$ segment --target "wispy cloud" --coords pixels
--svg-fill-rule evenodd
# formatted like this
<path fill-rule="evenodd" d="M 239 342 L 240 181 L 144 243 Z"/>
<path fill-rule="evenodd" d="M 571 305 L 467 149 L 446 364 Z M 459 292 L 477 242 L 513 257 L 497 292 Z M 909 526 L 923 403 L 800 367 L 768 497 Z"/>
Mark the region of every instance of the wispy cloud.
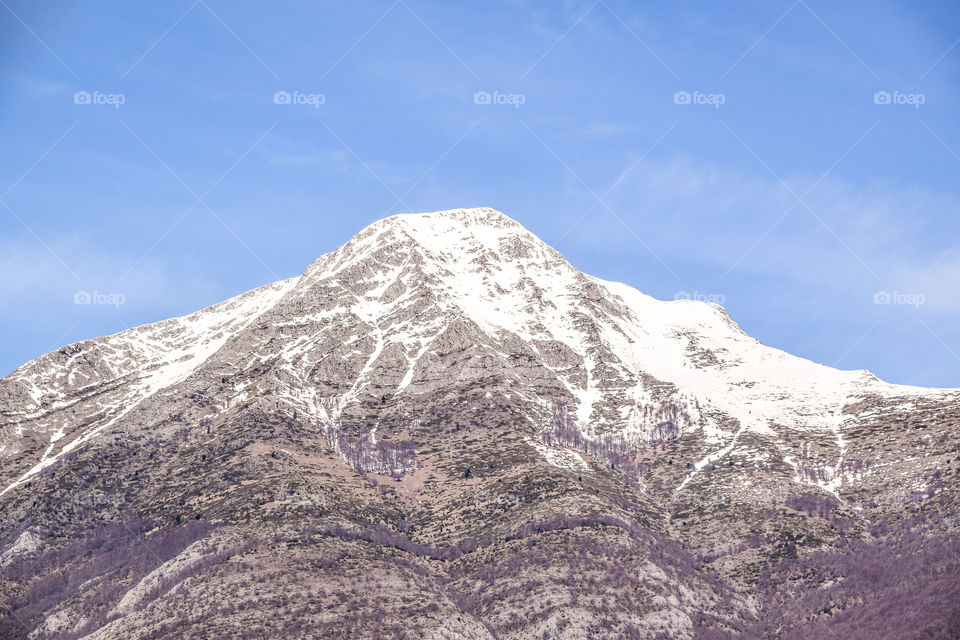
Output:
<path fill-rule="evenodd" d="M 960 236 L 960 198 L 953 194 L 936 192 L 914 185 L 889 182 L 853 183 L 827 177 L 806 198 L 812 208 L 881 278 L 880 285 L 810 214 L 799 208 L 790 212 L 781 225 L 757 243 L 733 272 L 746 276 L 778 277 L 837 291 L 875 290 L 879 286 L 906 291 L 924 290 L 931 305 L 956 310 L 960 309 L 960 300 L 955 283 L 960 281 L 960 246 L 951 246 Z M 758 177 L 738 169 L 698 161 L 688 156 L 676 156 L 666 161 L 642 160 L 608 197 L 612 206 L 642 232 L 654 237 L 664 252 L 682 263 L 702 262 L 715 276 L 724 270 L 792 203 L 791 194 L 773 178 Z M 593 226 L 593 233 L 579 236 L 582 242 L 630 246 L 628 241 L 608 232 L 606 223 Z M 792 175 L 784 178 L 793 191 L 803 190 L 816 176 Z"/>

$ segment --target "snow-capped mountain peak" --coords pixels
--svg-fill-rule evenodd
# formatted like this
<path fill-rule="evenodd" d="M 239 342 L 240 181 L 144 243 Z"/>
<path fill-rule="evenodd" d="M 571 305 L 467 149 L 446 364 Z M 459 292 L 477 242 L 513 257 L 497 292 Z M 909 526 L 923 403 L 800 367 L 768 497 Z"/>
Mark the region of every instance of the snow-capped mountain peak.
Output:
<path fill-rule="evenodd" d="M 943 594 L 939 609 L 950 611 L 957 529 L 956 470 L 960 392 L 886 385 L 864 371 L 839 371 L 763 345 L 749 336 L 717 304 L 657 300 L 629 286 L 585 275 L 517 222 L 492 209 L 460 209 L 379 220 L 290 280 L 270 284 L 189 315 L 70 345 L 36 359 L 0 380 L 0 585 L 0 637 L 54 638 L 277 636 L 403 635 L 460 638 L 694 637 L 724 628 L 737 637 L 815 637 L 825 614 L 840 621 L 834 630 L 864 624 L 864 610 L 886 617 L 894 604 L 916 620 L 912 591 Z M 949 637 L 947 613 L 919 633 L 925 637 Z M 893 567 L 899 586 L 876 578 L 877 563 Z M 883 638 L 884 619 L 868 633 Z M 372 605 L 358 613 L 359 593 Z"/>
<path fill-rule="evenodd" d="M 748 337 L 718 305 L 693 301 L 659 301 L 626 285 L 586 276 L 519 223 L 491 208 L 478 208 L 392 216 L 369 225 L 339 249 L 317 259 L 302 276 L 261 288 L 194 314 L 67 347 L 25 365 L 3 380 L 3 391 L 19 409 L 4 414 L 0 456 L 21 456 L 33 446 L 38 454 L 12 481 L 18 484 L 104 431 L 152 405 L 145 400 L 205 389 L 216 379 L 233 381 L 219 392 L 226 406 L 253 401 L 283 403 L 316 421 L 337 422 L 358 418 L 368 402 L 434 393 L 450 383 L 482 379 L 539 406 L 534 421 L 547 422 L 550 403 L 566 406 L 585 434 L 612 434 L 640 442 L 699 429 L 713 449 L 697 463 L 697 469 L 730 453 L 748 431 L 776 440 L 784 430 L 830 434 L 836 442 L 835 468 L 843 461 L 845 407 L 865 396 L 921 398 L 934 392 L 886 385 L 865 372 L 839 371 L 792 356 Z"/>

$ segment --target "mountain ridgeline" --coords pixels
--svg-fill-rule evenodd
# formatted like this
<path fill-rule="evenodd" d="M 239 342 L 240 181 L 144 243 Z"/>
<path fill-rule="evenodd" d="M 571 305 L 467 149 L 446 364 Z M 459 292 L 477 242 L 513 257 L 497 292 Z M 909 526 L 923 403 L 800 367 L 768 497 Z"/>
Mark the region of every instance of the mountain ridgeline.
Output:
<path fill-rule="evenodd" d="M 373 224 L 293 278 L 262 287 L 190 315 L 63 347 L 34 360 L 0 380 L 0 638 L 62 639 L 285 638 L 846 638 L 957 638 L 960 627 L 960 517 L 957 473 L 960 454 L 960 392 L 889 385 L 865 371 L 840 371 L 792 356 L 751 339 L 718 305 L 694 301 L 659 301 L 622 284 L 586 276 L 514 220 L 488 208 L 389 217 Z"/>

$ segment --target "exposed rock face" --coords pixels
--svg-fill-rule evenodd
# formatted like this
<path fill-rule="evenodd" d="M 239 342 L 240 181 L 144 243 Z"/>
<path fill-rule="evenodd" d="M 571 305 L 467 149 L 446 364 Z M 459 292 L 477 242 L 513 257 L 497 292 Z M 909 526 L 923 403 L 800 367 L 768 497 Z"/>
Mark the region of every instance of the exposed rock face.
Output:
<path fill-rule="evenodd" d="M 893 598 L 897 588 L 931 594 L 960 581 L 956 559 L 960 392 L 891 386 L 864 372 L 837 371 L 764 346 L 748 336 L 715 304 L 653 300 L 629 287 L 584 275 L 516 222 L 491 209 L 475 209 L 391 217 L 377 222 L 291 280 L 270 284 L 195 314 L 72 345 L 32 361 L 0 381 L 0 638 L 361 637 L 513 638 L 809 636 L 851 625 L 872 633 L 891 621 L 868 606 L 871 598 Z M 859 559 L 887 552 L 920 560 L 899 572 L 902 586 L 878 585 L 855 573 Z M 897 637 L 939 637 L 959 616 L 955 598 Z"/>

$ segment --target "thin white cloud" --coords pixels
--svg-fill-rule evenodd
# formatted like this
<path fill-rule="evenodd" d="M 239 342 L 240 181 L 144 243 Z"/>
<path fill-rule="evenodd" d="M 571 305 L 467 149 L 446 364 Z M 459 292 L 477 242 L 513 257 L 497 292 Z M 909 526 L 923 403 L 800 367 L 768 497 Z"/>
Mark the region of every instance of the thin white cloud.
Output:
<path fill-rule="evenodd" d="M 668 263 L 699 262 L 711 265 L 719 275 L 737 261 L 732 273 L 774 276 L 816 285 L 834 291 L 892 290 L 925 292 L 929 306 L 957 310 L 960 306 L 956 282 L 960 282 L 960 243 L 950 248 L 960 237 L 960 219 L 960 198 L 952 194 L 935 192 L 915 185 L 886 182 L 855 184 L 827 177 L 803 199 L 817 216 L 813 216 L 802 203 L 795 206 L 778 223 L 774 223 L 796 200 L 778 181 L 682 156 L 666 161 L 642 160 L 605 200 L 642 236 L 650 238 Z M 581 242 L 629 248 L 629 239 L 610 231 L 615 223 L 604 218 L 601 211 L 594 211 L 580 231 Z M 795 175 L 784 178 L 794 192 L 801 193 L 816 176 Z"/>

